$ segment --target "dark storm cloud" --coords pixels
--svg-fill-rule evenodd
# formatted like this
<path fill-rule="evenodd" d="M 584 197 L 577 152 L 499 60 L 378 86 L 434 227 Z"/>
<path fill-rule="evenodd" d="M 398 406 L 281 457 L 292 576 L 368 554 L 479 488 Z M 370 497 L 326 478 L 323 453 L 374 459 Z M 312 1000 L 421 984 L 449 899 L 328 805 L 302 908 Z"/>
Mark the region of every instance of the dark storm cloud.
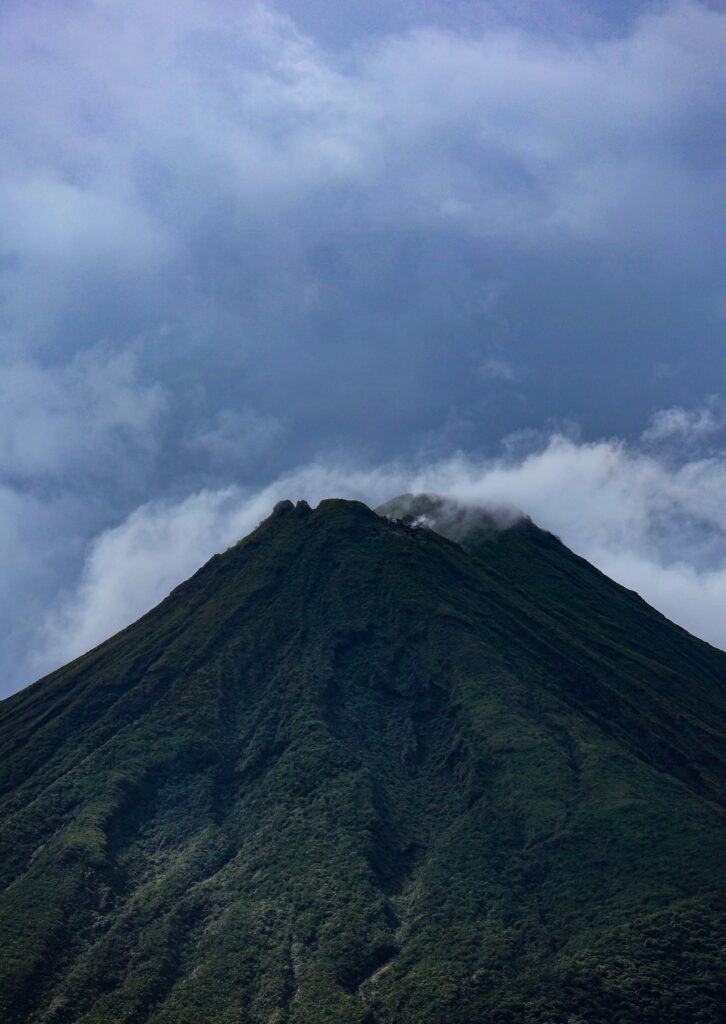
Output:
<path fill-rule="evenodd" d="M 70 604 L 85 552 L 87 570 L 106 533 L 148 500 L 176 510 L 201 489 L 237 504 L 305 464 L 337 466 L 328 483 L 350 481 L 351 466 L 444 464 L 453 451 L 494 458 L 504 436 L 577 421 L 583 440 L 616 435 L 652 447 L 665 467 L 675 437 L 681 463 L 713 456 L 717 432 L 695 429 L 709 396 L 723 389 L 723 240 L 716 215 L 724 200 L 723 104 L 726 15 L 708 6 L 488 5 L 485 18 L 476 5 L 355 3 L 345 16 L 329 5 L 248 6 L 203 1 L 147 5 L 131 0 L 97 2 L 8 4 L 1 15 L 2 148 L 0 262 L 0 462 L 3 528 L 10 547 L 3 612 L 12 641 L 6 648 L 11 684 L 27 678 L 26 648 L 64 586 Z M 117 622 L 99 612 L 96 631 L 78 627 L 75 647 Z M 135 613 L 148 597 L 132 597 L 123 607 Z M 714 470 L 707 486 L 724 485 Z"/>

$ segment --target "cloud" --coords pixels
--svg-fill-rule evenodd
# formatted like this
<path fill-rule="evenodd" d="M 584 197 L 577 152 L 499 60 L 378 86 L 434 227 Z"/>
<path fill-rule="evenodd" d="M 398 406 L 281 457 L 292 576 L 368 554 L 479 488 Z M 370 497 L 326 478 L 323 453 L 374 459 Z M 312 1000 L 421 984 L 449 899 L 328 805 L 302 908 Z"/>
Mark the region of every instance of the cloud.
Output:
<path fill-rule="evenodd" d="M 153 605 L 211 555 L 237 541 L 267 515 L 280 497 L 305 498 L 313 504 L 331 495 L 362 499 L 374 507 L 401 492 L 435 492 L 453 497 L 468 506 L 518 507 L 612 577 L 638 592 L 668 616 L 701 637 L 726 649 L 726 464 L 722 458 L 705 458 L 673 467 L 651 455 L 612 439 L 582 444 L 562 435 L 554 435 L 542 446 L 521 458 L 502 457 L 478 462 L 463 455 L 420 468 L 396 464 L 365 470 L 348 466 L 315 464 L 301 468 L 252 493 L 236 487 L 194 494 L 176 503 L 153 503 L 136 510 L 123 523 L 99 536 L 90 547 L 80 585 L 44 623 L 42 652 L 36 663 L 38 670 L 63 662 L 110 635 Z"/>
<path fill-rule="evenodd" d="M 545 250 L 549 260 L 616 252 L 668 268 L 677 257 L 680 275 L 712 266 L 723 246 L 711 212 L 724 197 L 723 155 L 713 143 L 720 122 L 726 16 L 701 4 L 679 3 L 642 17 L 628 34 L 580 41 L 499 23 L 457 32 L 422 26 L 384 35 L 336 59 L 298 31 L 293 21 L 263 8 L 194 1 L 153 10 L 134 1 L 122 5 L 79 2 L 71 13 L 43 4 L 44 18 L 11 6 L 5 51 L 7 155 L 0 198 L 7 214 L 3 238 L 8 309 L 24 344 L 86 345 L 107 336 L 119 344 L 168 320 L 176 337 L 178 359 L 202 332 L 238 364 L 240 351 L 251 346 L 263 364 L 284 351 L 294 368 L 321 348 L 315 316 L 327 313 L 341 353 L 348 354 L 351 291 L 389 317 L 392 297 L 380 278 L 411 288 L 415 305 L 433 287 L 426 264 L 433 263 L 442 279 L 432 296 L 445 322 L 467 293 L 469 306 L 490 282 L 474 283 L 480 259 L 517 280 L 513 258 L 526 261 Z M 420 317 L 399 309 L 396 328 L 407 351 L 431 311 Z M 390 336 L 377 340 L 367 333 L 368 365 L 375 367 L 379 346 L 397 345 Z M 289 331 L 307 315 L 313 319 L 293 346 Z M 455 247 L 449 269 L 442 264 L 442 238 Z M 457 271 L 465 273 L 464 287 L 445 300 Z M 403 262 L 425 264 L 406 280 Z M 325 353 L 343 371 L 334 349 Z"/>
<path fill-rule="evenodd" d="M 208 465 L 221 466 L 229 473 L 248 467 L 266 456 L 285 430 L 279 420 L 271 416 L 258 416 L 250 411 L 242 412 L 223 410 L 212 423 L 191 433 L 187 441 L 190 453 L 197 453 Z"/>
<path fill-rule="evenodd" d="M 113 472 L 126 454 L 139 455 L 154 445 L 153 427 L 163 412 L 165 401 L 161 385 L 139 383 L 133 349 L 118 353 L 106 353 L 101 346 L 78 354 L 62 369 L 51 370 L 28 358 L 0 365 L 0 472 L 4 477 L 30 485 L 38 481 L 56 480 L 80 469 L 86 476 Z"/>
<path fill-rule="evenodd" d="M 726 408 L 722 399 L 718 396 L 711 396 L 707 403 L 696 409 L 686 409 L 676 406 L 655 413 L 643 435 L 643 440 L 652 443 L 671 441 L 676 438 L 682 443 L 699 443 L 703 440 L 726 430 Z"/>

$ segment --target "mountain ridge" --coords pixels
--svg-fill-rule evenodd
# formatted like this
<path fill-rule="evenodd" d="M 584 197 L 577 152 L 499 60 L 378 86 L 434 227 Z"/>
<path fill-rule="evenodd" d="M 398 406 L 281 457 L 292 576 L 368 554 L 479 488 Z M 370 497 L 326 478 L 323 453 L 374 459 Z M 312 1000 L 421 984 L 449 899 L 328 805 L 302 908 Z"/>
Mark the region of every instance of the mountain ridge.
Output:
<path fill-rule="evenodd" d="M 142 620 L 0 705 L 0 1005 L 9 1024 L 162 1024 L 206 1019 L 261 1024 L 511 1021 L 722 1021 L 726 753 L 726 655 L 688 635 L 531 523 L 495 532 L 467 549 L 433 531 L 381 517 L 360 503 L 331 499 L 315 508 L 283 502 L 248 538 L 211 560 Z"/>

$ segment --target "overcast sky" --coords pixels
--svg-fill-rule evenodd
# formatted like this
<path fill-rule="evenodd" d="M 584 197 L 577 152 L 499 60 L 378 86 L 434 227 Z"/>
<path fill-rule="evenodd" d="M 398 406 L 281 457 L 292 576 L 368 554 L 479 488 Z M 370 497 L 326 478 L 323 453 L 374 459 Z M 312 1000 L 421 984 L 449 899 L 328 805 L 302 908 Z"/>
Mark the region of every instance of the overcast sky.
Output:
<path fill-rule="evenodd" d="M 374 503 L 415 486 L 448 491 L 471 501 L 511 502 L 693 632 L 726 648 L 726 372 L 724 259 L 726 12 L 714 4 L 535 0 L 286 0 L 273 4 L 164 0 L 5 0 L 0 9 L 0 617 L 0 694 L 9 692 L 96 643 L 144 611 L 209 556 L 254 526 L 278 497 L 352 495 Z"/>

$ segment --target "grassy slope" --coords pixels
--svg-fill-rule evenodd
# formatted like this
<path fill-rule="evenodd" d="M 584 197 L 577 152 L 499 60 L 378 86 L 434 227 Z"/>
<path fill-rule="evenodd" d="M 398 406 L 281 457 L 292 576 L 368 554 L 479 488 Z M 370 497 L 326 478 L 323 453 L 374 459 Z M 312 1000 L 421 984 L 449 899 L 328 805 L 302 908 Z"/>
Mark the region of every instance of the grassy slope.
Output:
<path fill-rule="evenodd" d="M 720 1021 L 723 989 L 724 728 L 726 656 L 691 637 L 531 525 L 523 524 L 468 552 L 431 532 L 388 523 L 357 503 L 335 501 L 277 513 L 240 545 L 215 558 L 150 614 L 96 650 L 0 705 L 0 1016 L 9 1023 L 126 1024 L 188 1022 L 437 1024 L 479 1021 Z"/>

